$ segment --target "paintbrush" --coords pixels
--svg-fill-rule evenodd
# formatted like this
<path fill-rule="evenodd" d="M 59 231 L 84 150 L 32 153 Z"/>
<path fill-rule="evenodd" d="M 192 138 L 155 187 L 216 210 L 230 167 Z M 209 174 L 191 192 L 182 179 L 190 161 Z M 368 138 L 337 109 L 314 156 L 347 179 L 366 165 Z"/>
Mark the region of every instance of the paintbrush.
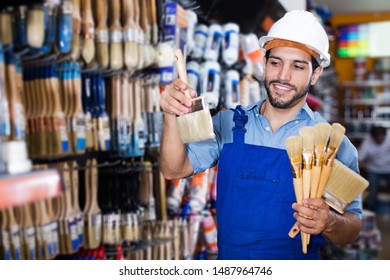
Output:
<path fill-rule="evenodd" d="M 290 160 L 291 167 L 293 176 L 293 180 L 294 190 L 296 198 L 297 203 L 302 204 L 303 194 L 303 189 L 302 166 L 302 155 L 303 141 L 302 136 L 290 136 L 285 141 L 287 153 Z M 302 250 L 305 255 L 307 252 L 307 244 L 306 239 L 303 234 L 301 238 L 302 244 Z"/>
<path fill-rule="evenodd" d="M 333 163 L 333 167 L 332 169 L 323 194 L 323 196 L 328 205 L 343 215 L 346 207 L 360 194 L 369 186 L 369 182 L 360 175 L 355 172 L 349 168 L 339 161 L 335 159 Z"/>
<path fill-rule="evenodd" d="M 134 5 L 133 0 L 122 0 L 122 14 L 123 24 L 124 54 L 123 56 L 125 65 L 128 70 L 133 71 L 137 65 L 138 55 L 138 50 L 135 31 L 136 32 L 134 20 Z"/>
<path fill-rule="evenodd" d="M 7 223 L 7 228 L 9 232 L 10 247 L 12 256 L 12 259 L 17 260 L 21 260 L 23 256 L 22 254 L 21 245 L 21 236 L 20 227 L 16 220 L 13 208 L 8 208 L 4 211 L 6 211 L 8 224 Z"/>
<path fill-rule="evenodd" d="M 10 235 L 7 229 L 8 217 L 7 219 L 6 210 L 4 209 L 0 209 L 0 256 L 2 260 L 10 260 L 12 259 L 11 248 L 10 239 Z"/>
<path fill-rule="evenodd" d="M 56 155 L 66 154 L 69 150 L 69 144 L 68 135 L 65 117 L 64 113 L 61 108 L 59 94 L 59 82 L 57 76 L 56 69 L 53 63 L 49 67 L 49 73 L 50 71 L 49 78 L 51 83 L 50 92 L 52 100 L 52 112 L 51 116 L 53 125 L 54 136 L 55 140 L 55 147 Z"/>
<path fill-rule="evenodd" d="M 44 11 L 43 6 L 35 5 L 31 7 L 30 6 L 27 12 L 27 40 L 29 45 L 34 48 L 41 48 L 44 42 L 45 26 L 45 15 Z M 11 26 L 13 25 L 9 25 L 9 27 Z"/>
<path fill-rule="evenodd" d="M 79 238 L 77 231 L 77 225 L 75 217 L 72 212 L 72 189 L 71 191 L 72 185 L 71 180 L 70 169 L 66 163 L 61 164 L 63 183 L 64 181 L 64 189 L 65 187 L 63 198 L 63 209 L 61 218 L 60 223 L 62 223 L 62 232 L 60 232 L 60 236 L 64 245 L 63 249 L 63 253 L 67 254 L 71 254 L 77 251 Z"/>
<path fill-rule="evenodd" d="M 133 203 L 131 197 L 131 189 L 130 184 L 133 183 L 134 178 L 134 174 L 129 173 L 131 174 L 127 175 L 119 174 L 122 178 L 125 176 L 130 176 L 128 180 L 126 180 L 124 184 L 121 184 L 122 199 L 121 208 L 121 225 L 122 239 L 129 244 L 133 239 L 134 238 L 132 225 L 132 211 Z"/>
<path fill-rule="evenodd" d="M 133 118 L 134 116 L 133 123 L 134 128 L 133 133 L 133 151 L 136 156 L 143 156 L 145 152 L 145 141 L 146 143 L 145 134 L 145 124 L 141 114 L 142 106 L 141 97 L 142 99 L 141 92 L 141 81 L 137 80 L 133 83 L 133 96 L 134 100 L 133 101 L 134 109 Z"/>
<path fill-rule="evenodd" d="M 192 99 L 192 103 L 193 104 L 190 109 L 190 112 L 184 115 L 179 116 L 176 118 L 179 131 L 181 139 L 185 143 L 208 140 L 215 138 L 211 116 L 207 103 L 204 96 L 200 96 Z M 175 58 L 177 70 L 179 77 L 182 81 L 188 85 L 188 82 L 185 64 L 183 55 L 180 49 L 175 49 Z M 185 92 L 186 97 L 191 99 L 189 88 Z"/>
<path fill-rule="evenodd" d="M 83 59 L 87 65 L 91 63 L 95 57 L 95 45 L 94 41 L 95 33 L 95 25 L 93 17 L 92 12 L 91 0 L 81 0 L 81 28 L 83 43 L 81 54 Z"/>
<path fill-rule="evenodd" d="M 84 227 L 85 236 L 87 237 L 88 241 L 89 249 L 94 249 L 100 246 L 102 237 L 102 217 L 100 208 L 97 201 L 98 175 L 97 163 L 96 159 L 92 159 L 90 167 L 90 179 L 88 180 L 89 184 L 90 194 L 90 204 L 88 209 L 86 213 Z"/>
<path fill-rule="evenodd" d="M 310 197 L 311 179 L 311 174 L 314 156 L 314 127 L 307 126 L 300 129 L 299 132 L 300 136 L 302 136 L 303 144 L 302 154 L 303 164 L 302 177 L 303 175 L 303 199 Z M 303 233 L 302 237 L 305 238 L 306 243 L 308 244 L 310 239 L 310 234 Z"/>
<path fill-rule="evenodd" d="M 140 24 L 141 6 L 139 2 L 139 0 L 133 0 L 134 14 L 135 32 L 136 36 L 137 48 L 137 52 L 138 56 L 136 69 L 138 70 L 143 68 L 144 66 L 144 56 L 143 52 L 145 51 L 144 46 L 144 34 Z"/>
<path fill-rule="evenodd" d="M 127 155 L 128 149 L 131 145 L 131 119 L 129 111 L 129 92 L 130 90 L 129 77 L 127 73 L 125 73 L 121 78 L 121 89 L 122 96 L 120 104 L 120 109 L 121 123 L 122 123 L 121 127 L 123 130 L 121 134 L 123 139 L 123 141 L 120 146 L 120 153 L 125 156 Z"/>
<path fill-rule="evenodd" d="M 316 195 L 317 198 L 321 198 L 331 171 L 332 169 L 333 162 L 336 157 L 337 152 L 345 134 L 345 128 L 341 124 L 337 123 L 333 123 L 331 129 L 331 133 L 329 141 L 324 158 L 324 161 L 322 169 L 318 187 Z"/>
<path fill-rule="evenodd" d="M 72 12 L 73 8 L 71 0 L 65 0 L 61 2 L 58 14 L 57 35 L 56 44 L 57 50 L 62 54 L 68 54 L 71 50 L 72 45 L 73 29 L 73 25 Z"/>
<path fill-rule="evenodd" d="M 46 145 L 46 141 L 50 143 L 50 134 L 46 133 L 46 129 L 45 128 L 47 123 L 44 117 L 47 109 L 46 95 L 47 91 L 44 90 L 43 83 L 45 76 L 44 67 L 38 67 L 38 71 L 32 75 L 36 75 L 32 82 L 32 86 L 36 100 L 35 106 L 35 122 L 37 134 L 37 148 L 39 147 L 38 155 L 42 156 L 46 156 L 49 147 Z"/>
<path fill-rule="evenodd" d="M 35 230 L 32 219 L 30 209 L 29 211 L 29 207 L 26 203 L 26 205 L 21 206 L 22 208 L 23 222 L 23 248 L 26 261 L 27 260 L 35 260 L 36 258 Z"/>
<path fill-rule="evenodd" d="M 79 203 L 79 184 L 78 169 L 78 165 L 76 161 L 73 161 L 69 163 L 71 182 L 71 188 L 72 210 L 72 214 L 75 218 L 76 227 L 77 231 L 78 239 L 78 247 L 81 247 L 83 244 L 83 219 L 82 214 Z"/>
<path fill-rule="evenodd" d="M 143 36 L 143 43 L 144 53 L 143 51 L 144 62 L 143 67 L 145 68 L 149 66 L 153 63 L 155 55 L 155 51 L 153 47 L 150 42 L 151 42 L 151 26 L 150 22 L 151 20 L 150 13 L 151 9 L 150 6 L 150 2 L 146 0 L 142 0 L 144 1 L 140 1 L 140 5 L 141 27 L 144 35 Z"/>
<path fill-rule="evenodd" d="M 157 5 L 156 0 L 150 0 L 151 14 L 151 20 L 152 30 L 151 41 L 153 45 L 157 45 L 158 43 L 158 32 L 159 34 L 157 19 Z"/>
<path fill-rule="evenodd" d="M 109 52 L 108 48 L 109 42 L 109 36 L 107 24 L 108 10 L 107 0 L 97 0 L 95 4 L 96 24 L 96 35 L 95 39 L 96 49 L 96 59 L 98 64 L 100 68 L 107 68 L 109 64 Z"/>
<path fill-rule="evenodd" d="M 94 93 L 97 97 L 95 105 L 99 106 L 98 107 L 98 113 L 96 121 L 95 127 L 98 133 L 98 149 L 101 151 L 105 151 L 110 150 L 111 144 L 110 127 L 110 123 L 108 115 L 106 111 L 105 102 L 106 95 L 105 90 L 105 82 L 103 77 L 100 72 L 95 78 L 96 92 Z"/>
<path fill-rule="evenodd" d="M 47 213 L 50 222 L 48 226 L 51 234 L 50 235 L 50 242 L 49 246 L 50 250 L 50 255 L 51 255 L 53 259 L 58 253 L 59 255 L 59 228 L 58 224 L 57 213 L 54 212 L 53 205 L 53 200 L 54 199 L 50 198 L 46 200 L 46 205 Z"/>
<path fill-rule="evenodd" d="M 80 0 L 72 0 L 72 21 L 73 25 L 72 44 L 69 56 L 75 61 L 79 59 L 81 47 L 80 41 L 81 23 L 81 16 L 80 11 L 81 7 Z"/>
<path fill-rule="evenodd" d="M 109 8 L 110 16 L 110 20 L 111 20 L 109 28 L 110 32 L 110 54 L 109 52 L 110 60 L 110 68 L 114 70 L 120 70 L 123 66 L 123 61 L 122 40 L 123 42 L 122 33 L 122 28 L 120 20 L 120 0 L 112 0 L 108 3 L 110 3 L 110 10 Z"/>
<path fill-rule="evenodd" d="M 12 15 L 12 10 L 8 9 L 2 9 L 0 12 L 0 42 L 5 46 L 12 44 L 13 40 L 13 28 L 10 27 L 14 26 L 12 24 L 12 19 L 13 13 Z M 32 19 L 31 22 L 31 27 L 33 23 L 34 23 Z M 36 22 L 39 23 L 39 20 Z"/>
<path fill-rule="evenodd" d="M 38 202 L 38 204 L 40 215 L 41 230 L 42 239 L 44 246 L 45 253 L 44 255 L 44 259 L 53 259 L 57 253 L 56 250 L 58 247 L 56 242 L 58 242 L 57 236 L 53 236 L 53 222 L 50 218 L 49 216 L 49 212 L 47 208 L 44 200 L 42 200 Z"/>
<path fill-rule="evenodd" d="M 319 123 L 314 126 L 314 159 L 312 173 L 311 182 L 311 186 L 310 193 L 316 194 L 317 192 L 322 168 L 327 144 L 329 137 L 331 129 L 331 125 L 324 123 Z"/>
<path fill-rule="evenodd" d="M 71 85 L 73 94 L 73 111 L 71 112 L 72 136 L 74 151 L 76 154 L 84 153 L 86 149 L 86 126 L 87 126 L 86 122 L 86 118 L 82 108 L 81 91 L 81 71 L 79 62 L 74 62 L 71 69 L 72 73 Z"/>
<path fill-rule="evenodd" d="M 93 126 L 92 116 L 91 114 L 92 100 L 91 83 L 92 79 L 90 75 L 83 75 L 82 78 L 82 102 L 83 110 L 85 115 L 86 123 L 86 149 L 88 150 L 92 150 L 97 144 L 95 145 L 94 131 Z"/>
<path fill-rule="evenodd" d="M 141 174 L 141 180 L 140 195 L 139 199 L 142 204 L 144 207 L 144 214 L 143 219 L 146 220 L 155 220 L 156 218 L 155 198 L 153 192 L 154 192 L 153 187 L 152 165 L 150 161 L 146 161 L 142 164 L 144 165 Z"/>

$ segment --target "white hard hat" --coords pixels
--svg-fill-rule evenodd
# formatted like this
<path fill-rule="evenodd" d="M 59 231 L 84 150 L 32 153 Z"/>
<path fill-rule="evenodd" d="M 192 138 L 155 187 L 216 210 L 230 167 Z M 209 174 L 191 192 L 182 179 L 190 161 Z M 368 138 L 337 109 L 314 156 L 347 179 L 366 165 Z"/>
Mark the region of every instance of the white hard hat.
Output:
<path fill-rule="evenodd" d="M 326 32 L 316 17 L 310 12 L 302 10 L 294 10 L 289 12 L 288 12 L 280 19 L 274 23 L 266 36 L 262 36 L 259 40 L 260 46 L 264 52 L 272 47 L 281 46 L 287 46 L 300 47 L 296 43 L 301 44 L 310 50 L 303 48 L 316 58 L 320 65 L 320 66 L 325 67 L 329 66 L 330 62 L 329 45 L 329 40 Z M 268 43 L 273 40 L 278 41 L 278 44 L 270 44 Z"/>

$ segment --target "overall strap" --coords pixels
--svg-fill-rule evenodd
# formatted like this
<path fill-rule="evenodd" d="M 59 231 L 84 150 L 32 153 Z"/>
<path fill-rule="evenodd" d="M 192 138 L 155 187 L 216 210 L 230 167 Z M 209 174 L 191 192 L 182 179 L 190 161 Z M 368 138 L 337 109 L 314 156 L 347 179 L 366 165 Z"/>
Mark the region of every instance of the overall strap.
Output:
<path fill-rule="evenodd" d="M 244 143 L 245 135 L 246 131 L 245 126 L 248 120 L 248 117 L 240 104 L 234 109 L 230 109 L 234 111 L 234 115 L 233 120 L 235 124 L 236 125 L 232 128 L 233 134 L 233 142 L 236 143 Z"/>

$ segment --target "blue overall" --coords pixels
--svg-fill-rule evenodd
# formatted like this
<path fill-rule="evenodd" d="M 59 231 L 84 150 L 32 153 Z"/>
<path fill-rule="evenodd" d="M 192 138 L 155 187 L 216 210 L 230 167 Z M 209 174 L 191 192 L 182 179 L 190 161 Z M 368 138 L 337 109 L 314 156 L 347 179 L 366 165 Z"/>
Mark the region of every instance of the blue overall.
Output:
<path fill-rule="evenodd" d="M 218 227 L 218 259 L 264 259 L 268 260 L 283 259 L 319 259 L 319 246 L 324 243 L 324 238 L 320 235 L 311 236 L 307 254 L 302 253 L 300 233 L 293 239 L 288 236 L 289 231 L 295 222 L 293 215 L 292 203 L 296 201 L 293 186 L 292 173 L 287 152 L 281 149 L 245 144 L 244 140 L 246 131 L 245 126 L 248 119 L 241 107 L 237 107 L 234 111 L 233 143 L 224 143 L 219 163 L 217 198 L 216 204 Z"/>

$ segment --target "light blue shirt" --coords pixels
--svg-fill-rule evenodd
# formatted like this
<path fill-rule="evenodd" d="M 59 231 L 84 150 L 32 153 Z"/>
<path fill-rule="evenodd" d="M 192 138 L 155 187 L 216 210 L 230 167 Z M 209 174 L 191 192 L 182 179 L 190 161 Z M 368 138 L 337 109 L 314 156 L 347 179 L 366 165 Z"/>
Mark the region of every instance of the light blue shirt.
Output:
<path fill-rule="evenodd" d="M 248 121 L 245 126 L 246 130 L 245 137 L 245 143 L 249 144 L 269 147 L 281 149 L 286 149 L 285 144 L 286 138 L 299 134 L 299 129 L 305 126 L 313 126 L 318 123 L 327 121 L 316 112 L 313 112 L 306 103 L 300 110 L 295 119 L 283 125 L 274 132 L 272 131 L 270 123 L 264 116 L 259 113 L 261 105 L 265 100 L 264 99 L 243 108 L 248 117 Z M 194 174 L 201 172 L 217 164 L 224 144 L 233 142 L 233 131 L 234 123 L 233 119 L 234 113 L 232 110 L 219 111 L 213 118 L 213 122 L 214 132 L 216 136 L 215 140 L 191 143 L 186 145 L 187 150 L 190 161 L 194 170 Z M 346 136 L 344 138 L 337 154 L 337 159 L 356 172 L 359 173 L 357 150 Z M 354 213 L 357 217 L 361 218 L 362 212 L 362 204 L 360 194 L 345 210 Z"/>

